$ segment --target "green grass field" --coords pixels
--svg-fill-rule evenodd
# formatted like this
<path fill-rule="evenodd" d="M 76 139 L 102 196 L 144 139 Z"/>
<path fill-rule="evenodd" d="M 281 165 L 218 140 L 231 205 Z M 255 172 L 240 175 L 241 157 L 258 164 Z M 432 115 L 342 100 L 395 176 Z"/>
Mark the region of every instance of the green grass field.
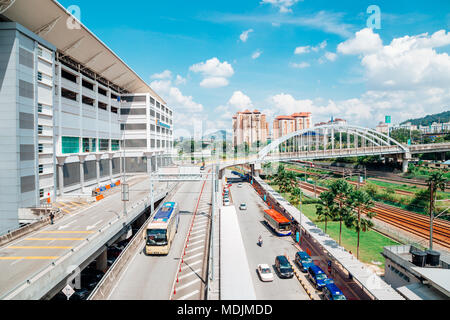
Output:
<path fill-rule="evenodd" d="M 372 264 L 374 262 L 378 262 L 382 264 L 377 266 L 384 269 L 385 258 L 381 254 L 384 246 L 397 245 L 398 243 L 371 229 L 370 231 L 361 233 L 360 238 L 360 260 L 363 262 Z M 342 246 L 353 253 L 356 257 L 357 243 L 357 233 L 353 230 L 347 228 L 343 224 L 342 231 Z M 325 230 L 325 222 L 317 222 L 316 205 L 314 204 L 307 204 L 302 206 L 302 210 L 305 215 L 314 222 L 317 226 L 323 230 Z M 327 231 L 331 238 L 338 242 L 339 238 L 339 222 L 328 222 Z M 271 187 L 278 192 L 279 190 L 278 186 L 275 185 Z M 289 195 L 284 193 L 282 195 L 285 199 L 289 199 Z"/>

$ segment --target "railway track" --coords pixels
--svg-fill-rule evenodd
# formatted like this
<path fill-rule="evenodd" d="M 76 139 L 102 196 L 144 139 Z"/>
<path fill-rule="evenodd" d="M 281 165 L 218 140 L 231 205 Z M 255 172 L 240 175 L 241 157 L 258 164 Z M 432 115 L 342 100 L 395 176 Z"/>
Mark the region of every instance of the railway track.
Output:
<path fill-rule="evenodd" d="M 380 203 L 375 203 L 375 206 L 370 210 L 377 214 L 374 218 L 394 226 L 400 229 L 411 233 L 424 239 L 429 239 L 429 218 L 426 216 L 401 209 L 390 206 Z M 438 219 L 434 221 L 433 234 L 433 238 L 434 242 L 446 248 L 450 249 L 450 222 Z M 308 183 L 302 183 L 301 188 L 314 193 L 314 186 Z M 318 187 L 316 189 L 318 193 L 324 192 L 328 188 Z"/>

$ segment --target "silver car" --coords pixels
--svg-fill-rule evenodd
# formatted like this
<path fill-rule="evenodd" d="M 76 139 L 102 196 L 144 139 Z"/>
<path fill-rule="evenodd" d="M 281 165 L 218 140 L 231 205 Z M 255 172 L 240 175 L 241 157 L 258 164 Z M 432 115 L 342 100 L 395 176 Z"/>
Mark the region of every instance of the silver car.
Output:
<path fill-rule="evenodd" d="M 245 203 L 241 203 L 239 207 L 240 210 L 247 210 L 247 207 Z"/>

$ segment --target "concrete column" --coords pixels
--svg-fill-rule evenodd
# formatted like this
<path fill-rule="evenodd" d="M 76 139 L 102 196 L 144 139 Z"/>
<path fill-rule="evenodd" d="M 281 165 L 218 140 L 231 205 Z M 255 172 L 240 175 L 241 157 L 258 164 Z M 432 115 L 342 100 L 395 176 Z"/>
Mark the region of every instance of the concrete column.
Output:
<path fill-rule="evenodd" d="M 446 161 L 446 152 L 441 152 L 440 155 L 441 161 L 444 162 Z"/>
<path fill-rule="evenodd" d="M 155 159 L 155 171 L 158 171 L 158 157 L 156 154 Z"/>
<path fill-rule="evenodd" d="M 85 181 L 84 178 L 84 166 L 85 160 L 87 156 L 85 155 L 79 155 L 80 165 L 80 181 L 81 193 L 84 193 L 84 185 Z"/>
<path fill-rule="evenodd" d="M 147 173 L 150 175 L 152 172 L 152 154 L 154 153 L 150 152 L 146 152 L 143 154 L 145 154 L 147 161 Z"/>
<path fill-rule="evenodd" d="M 114 153 L 109 153 L 108 156 L 109 154 L 109 159 L 110 175 L 110 181 L 112 184 L 113 180 L 113 166 L 112 164 Z"/>
<path fill-rule="evenodd" d="M 59 195 L 62 196 L 64 195 L 64 181 L 63 168 L 65 161 L 67 157 L 65 156 L 57 156 L 56 158 L 58 163 L 57 164 L 58 169 Z"/>
<path fill-rule="evenodd" d="M 97 186 L 100 186 L 100 161 L 102 156 L 103 155 L 99 154 L 94 155 L 96 156 L 96 172 L 97 182 Z"/>
<path fill-rule="evenodd" d="M 96 269 L 102 271 L 102 272 L 106 272 L 107 270 L 107 251 L 106 249 L 97 257 L 96 262 Z"/>
<path fill-rule="evenodd" d="M 403 159 L 402 162 L 402 171 L 403 173 L 407 173 L 408 171 L 409 160 L 407 159 Z"/>

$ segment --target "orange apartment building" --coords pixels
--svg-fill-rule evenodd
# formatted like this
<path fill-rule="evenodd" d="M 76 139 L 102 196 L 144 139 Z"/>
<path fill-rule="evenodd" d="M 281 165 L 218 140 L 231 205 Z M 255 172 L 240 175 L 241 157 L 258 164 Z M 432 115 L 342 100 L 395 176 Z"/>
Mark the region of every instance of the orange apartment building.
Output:
<path fill-rule="evenodd" d="M 295 113 L 290 116 L 280 116 L 276 117 L 273 123 L 273 129 L 272 136 L 273 140 L 275 140 L 290 133 L 305 129 L 311 128 L 312 121 L 311 112 L 302 112 L 300 113 Z"/>
<path fill-rule="evenodd" d="M 266 144 L 269 132 L 269 128 L 268 124 L 266 120 L 266 115 L 256 110 L 252 112 L 248 110 L 242 111 L 233 116 L 233 146 L 237 146 L 241 145 L 246 142 L 250 146 L 254 143 L 258 141 L 262 144 Z"/>

